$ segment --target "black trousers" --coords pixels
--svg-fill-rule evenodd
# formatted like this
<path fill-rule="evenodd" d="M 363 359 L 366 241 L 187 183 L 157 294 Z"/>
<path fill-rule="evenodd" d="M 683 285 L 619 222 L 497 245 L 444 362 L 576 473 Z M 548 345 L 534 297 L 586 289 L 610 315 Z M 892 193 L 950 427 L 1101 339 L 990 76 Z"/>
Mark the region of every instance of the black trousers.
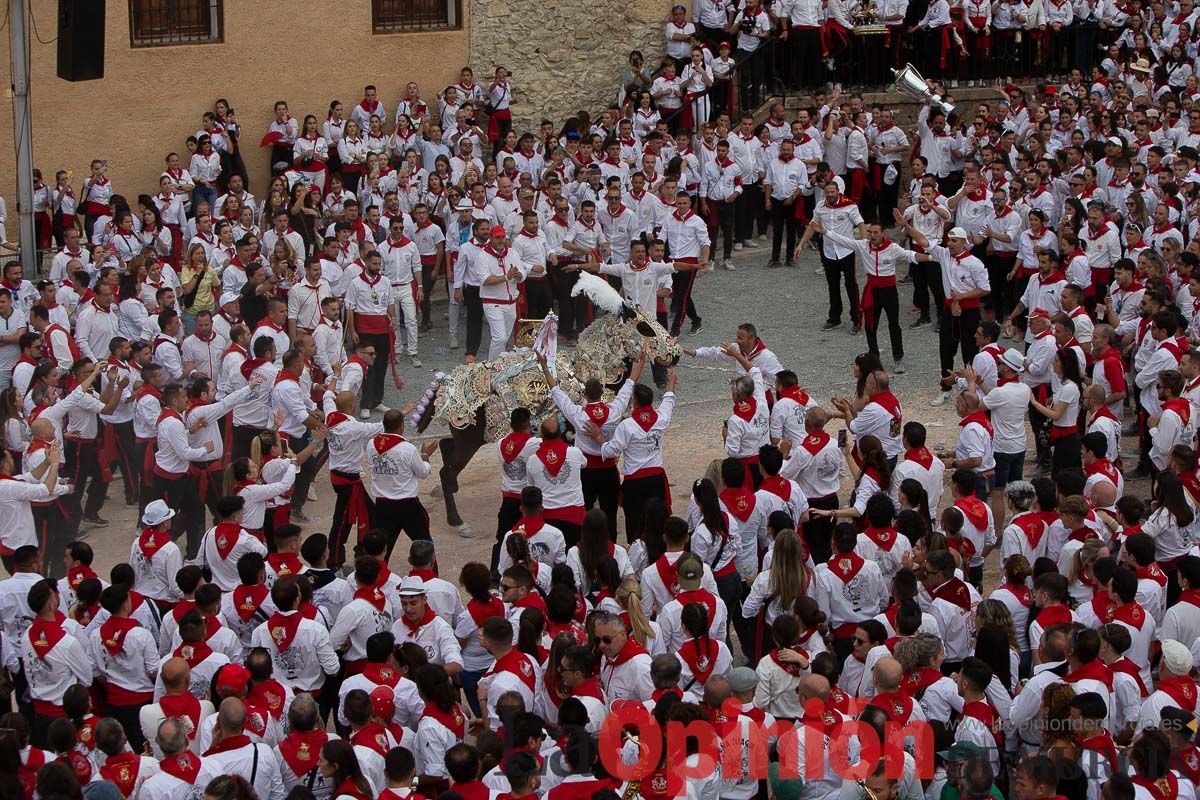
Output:
<path fill-rule="evenodd" d="M 404 531 L 411 541 L 431 540 L 429 520 L 429 515 L 417 497 L 400 499 L 377 498 L 375 502 L 375 524 L 387 533 L 388 544 L 386 556 L 389 561 L 400 532 Z"/>
<path fill-rule="evenodd" d="M 849 302 L 851 321 L 859 322 L 859 292 L 857 282 L 855 258 L 853 254 L 837 259 L 827 258 L 822 250 L 821 260 L 824 267 L 829 299 L 829 309 L 828 322 L 840 323 L 843 310 L 840 284 L 844 283 Z"/>
<path fill-rule="evenodd" d="M 251 426 L 234 425 L 233 428 L 231 442 L 232 448 L 231 459 L 236 460 L 249 457 L 252 442 L 254 438 L 264 431 L 262 429 Z"/>
<path fill-rule="evenodd" d="M 822 84 L 825 71 L 821 64 L 823 48 L 821 32 L 818 28 L 807 29 L 792 27 L 788 32 L 788 46 L 790 67 L 789 72 L 792 86 L 814 89 Z"/>
<path fill-rule="evenodd" d="M 327 457 L 327 451 L 323 450 L 319 453 L 315 453 L 302 465 L 296 477 L 291 499 L 291 508 L 301 510 L 308 497 L 308 493 L 314 479 Z M 298 453 L 307 447 L 312 442 L 310 433 L 306 431 L 302 436 L 282 435 L 287 437 L 289 448 L 292 453 Z"/>
<path fill-rule="evenodd" d="M 526 298 L 528 319 L 543 319 L 553 309 L 553 298 L 548 279 L 544 278 L 527 278 L 523 284 Z M 482 304 L 480 306 L 482 315 Z"/>
<path fill-rule="evenodd" d="M 787 265 L 792 263 L 797 238 L 798 222 L 795 217 L 795 209 L 794 204 L 786 204 L 782 201 L 771 198 L 770 215 L 772 223 L 772 241 L 771 260 L 779 261 L 785 231 L 786 229 L 786 243 L 787 249 L 784 258 Z"/>
<path fill-rule="evenodd" d="M 827 562 L 832 554 L 832 547 L 831 542 L 835 521 L 829 518 L 820 518 L 810 515 L 810 520 L 802 525 L 802 533 L 815 565 Z M 836 493 L 826 497 L 808 500 L 810 509 L 825 510 L 836 510 L 839 506 L 839 499 Z"/>
<path fill-rule="evenodd" d="M 559 313 L 559 334 L 567 338 L 575 338 L 586 325 L 586 298 L 582 296 L 572 297 L 571 292 L 578 280 L 578 271 L 567 272 L 555 267 L 555 273 L 554 284 L 557 297 Z"/>
<path fill-rule="evenodd" d="M 978 350 L 974 337 L 980 321 L 980 308 L 962 309 L 960 316 L 956 317 L 951 313 L 945 313 L 940 333 L 939 349 L 941 366 L 944 376 L 954 369 L 956 353 L 961 354 L 962 364 L 970 364 Z"/>
<path fill-rule="evenodd" d="M 710 240 L 715 243 L 716 239 L 716 233 L 719 231 L 722 238 L 723 256 L 727 261 L 732 255 L 734 240 L 735 217 L 740 215 L 738 205 L 742 203 L 742 195 L 733 202 L 709 200 L 708 202 L 715 205 L 716 213 L 715 218 L 716 226 L 709 229 Z M 738 241 L 742 240 L 739 227 Z"/>
<path fill-rule="evenodd" d="M 490 568 L 493 579 L 498 582 L 499 578 L 498 566 L 500 551 L 504 537 L 521 519 L 520 500 L 516 497 L 503 497 L 497 516 L 497 527 L 495 539 L 492 549 Z"/>
<path fill-rule="evenodd" d="M 888 184 L 882 177 L 882 173 L 886 171 L 888 165 L 882 163 L 878 165 L 881 171 L 881 177 L 880 190 L 876 195 L 877 218 L 880 225 L 886 229 L 894 226 L 895 222 L 893 212 L 897 206 L 901 180 L 899 175 L 894 183 Z M 901 166 L 897 161 L 897 169 Z"/>
<path fill-rule="evenodd" d="M 57 498 L 46 505 L 32 505 L 32 512 L 36 534 L 41 548 L 43 568 L 47 577 L 55 580 L 65 576 L 66 570 L 62 557 L 66 548 L 75 540 L 79 524 L 78 509 L 70 495 Z"/>
<path fill-rule="evenodd" d="M 118 462 L 124 487 L 125 499 L 127 504 L 138 502 L 141 478 L 141 464 L 135 460 L 133 425 L 132 421 L 121 423 L 103 423 L 107 428 L 111 428 L 115 436 L 118 452 Z"/>
<path fill-rule="evenodd" d="M 755 222 L 761 218 L 763 210 L 763 194 L 762 185 L 758 182 L 743 186 L 743 191 L 735 201 L 735 241 L 743 243 L 754 237 Z"/>
<path fill-rule="evenodd" d="M 144 749 L 145 741 L 140 722 L 141 705 L 114 705 L 109 702 L 108 711 L 110 716 L 120 723 L 127 736 L 128 743 L 134 752 L 139 753 Z"/>
<path fill-rule="evenodd" d="M 1039 466 L 1044 468 L 1049 466 L 1051 462 L 1051 452 L 1049 444 L 1049 429 L 1051 425 L 1050 420 L 1031 406 L 1029 410 L 1030 425 L 1033 435 L 1037 462 Z"/>
<path fill-rule="evenodd" d="M 617 539 L 617 514 L 621 489 L 620 473 L 618 467 L 614 465 L 609 467 L 598 467 L 584 468 L 581 473 L 581 483 L 585 501 L 585 507 L 589 510 L 598 505 L 605 512 L 608 522 L 610 537 L 615 543 Z"/>
<path fill-rule="evenodd" d="M 1010 284 L 1008 276 L 1014 266 L 1016 258 L 1015 254 L 987 254 L 983 260 L 989 277 L 990 293 L 983 298 L 983 307 L 991 311 L 997 321 L 1004 318 L 1013 306 L 1014 299 L 1008 296 Z"/>
<path fill-rule="evenodd" d="M 941 278 L 940 265 L 936 262 L 918 262 L 911 264 L 910 271 L 913 278 L 913 305 L 917 307 L 919 311 L 920 319 L 931 320 L 930 294 L 933 298 L 933 311 L 938 319 L 942 320 L 944 301 L 944 290 Z"/>
<path fill-rule="evenodd" d="M 157 443 L 153 440 L 147 441 L 134 441 L 134 457 L 132 467 L 140 476 L 138 500 L 139 504 L 138 516 L 139 522 L 146 506 L 153 498 L 153 486 L 152 476 L 147 476 L 144 468 L 147 450 L 151 448 L 151 454 Z M 248 443 L 246 454 L 248 455 Z"/>
<path fill-rule="evenodd" d="M 1081 452 L 1082 448 L 1082 442 L 1079 432 L 1071 434 L 1052 441 L 1052 471 L 1055 475 L 1061 470 L 1076 468 L 1082 468 Z"/>
<path fill-rule="evenodd" d="M 336 497 L 329 535 L 330 551 L 330 566 L 337 571 L 346 563 L 346 546 L 351 530 L 357 526 L 350 518 L 348 512 L 351 499 L 356 489 L 360 492 L 365 503 L 369 517 L 367 528 L 372 528 L 375 515 L 374 503 L 361 483 L 361 476 L 357 474 L 330 471 L 332 476 L 336 474 L 340 478 L 358 482 L 357 488 L 351 483 L 340 484 L 335 482 L 332 487 Z"/>
<path fill-rule="evenodd" d="M 481 343 L 483 324 L 483 312 L 479 287 L 464 284 L 463 291 L 464 304 L 466 308 L 466 338 L 464 344 L 464 352 L 468 355 L 475 356 L 478 352 Z"/>
<path fill-rule="evenodd" d="M 665 473 L 634 478 L 626 477 L 623 482 L 621 495 L 624 514 L 627 542 L 631 544 L 641 538 L 644 525 L 644 509 L 646 502 L 652 498 L 660 499 L 670 507 L 668 478 Z"/>
<path fill-rule="evenodd" d="M 581 524 L 557 517 L 554 510 L 547 509 L 543 512 L 545 520 L 555 526 L 563 533 L 566 546 L 568 550 L 572 547 L 578 544 L 581 536 Z"/>
<path fill-rule="evenodd" d="M 423 297 L 420 304 L 421 326 L 427 329 L 431 324 L 430 318 L 431 312 L 431 300 L 432 294 L 437 282 L 435 278 L 434 272 L 436 265 L 432 264 L 422 264 L 422 281 Z"/>
<path fill-rule="evenodd" d="M 904 353 L 900 323 L 897 286 L 885 287 L 876 287 L 872 289 L 874 307 L 871 314 L 872 319 L 865 322 L 866 334 L 869 352 L 878 354 L 878 327 L 885 312 L 888 318 L 889 335 L 893 359 L 897 361 L 904 358 Z"/>
<path fill-rule="evenodd" d="M 375 347 L 376 354 L 375 361 L 367 370 L 364 376 L 361 391 L 361 408 L 374 409 L 382 402 L 387 370 L 389 366 L 391 349 L 390 337 L 385 333 L 376 334 L 358 332 L 360 343 Z"/>
<path fill-rule="evenodd" d="M 192 560 L 196 557 L 204 531 L 203 505 L 191 482 L 187 479 L 167 478 L 155 471 L 153 477 L 154 499 L 163 499 L 170 508 L 178 511 L 172 521 L 171 534 L 173 539 L 178 539 L 182 533 L 186 535 L 186 546 L 185 559 Z"/>
<path fill-rule="evenodd" d="M 697 273 L 694 269 L 682 272 L 677 272 L 672 275 L 671 322 L 670 333 L 677 336 L 680 332 L 685 314 L 690 321 L 695 324 L 701 321 L 692 297 L 692 291 Z"/>
<path fill-rule="evenodd" d="M 89 517 L 98 516 L 106 498 L 108 483 L 101 474 L 100 451 L 97 440 L 85 441 L 77 439 L 65 438 L 64 445 L 66 472 L 74 486 L 73 495 L 77 504 L 81 505 L 83 514 Z"/>

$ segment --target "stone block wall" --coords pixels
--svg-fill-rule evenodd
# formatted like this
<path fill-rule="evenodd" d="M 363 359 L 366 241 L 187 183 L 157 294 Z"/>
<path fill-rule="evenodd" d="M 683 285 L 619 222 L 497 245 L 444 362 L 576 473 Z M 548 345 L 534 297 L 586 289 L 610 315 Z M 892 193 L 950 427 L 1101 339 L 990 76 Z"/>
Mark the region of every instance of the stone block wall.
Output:
<path fill-rule="evenodd" d="M 564 0 L 472 0 L 468 17 L 470 58 L 478 82 L 487 85 L 496 66 L 504 66 L 512 72 L 514 129 L 535 131 L 542 118 L 554 119 L 557 124 L 580 109 L 595 115 L 615 101 L 631 49 L 642 50 L 647 65 L 656 65 L 663 55 L 665 44 L 664 29 L 668 7 L 662 0 L 612 0 L 598 5 L 569 3 Z"/>

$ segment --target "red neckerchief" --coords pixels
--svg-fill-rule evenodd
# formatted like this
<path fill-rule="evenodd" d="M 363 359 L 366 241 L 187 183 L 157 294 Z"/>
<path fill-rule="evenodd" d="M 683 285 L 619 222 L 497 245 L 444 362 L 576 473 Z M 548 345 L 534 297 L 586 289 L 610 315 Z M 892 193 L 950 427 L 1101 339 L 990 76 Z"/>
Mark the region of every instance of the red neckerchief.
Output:
<path fill-rule="evenodd" d="M 533 538 L 545 525 L 545 519 L 541 516 L 530 517 L 524 515 L 517 524 L 512 528 L 512 532 L 522 535 L 527 539 Z"/>
<path fill-rule="evenodd" d="M 779 497 L 786 502 L 790 502 L 792 491 L 792 482 L 777 475 L 773 475 L 764 478 L 760 485 L 760 489 L 768 491 Z"/>
<path fill-rule="evenodd" d="M 529 658 L 526 654 L 514 648 L 504 656 L 497 660 L 487 675 L 495 675 L 505 671 L 514 675 L 533 693 L 536 689 L 536 675 Z"/>
<path fill-rule="evenodd" d="M 159 699 L 159 704 L 166 717 L 186 717 L 191 724 L 188 735 L 189 740 L 194 737 L 200 721 L 201 707 L 198 698 L 186 691 L 178 695 L 164 695 Z"/>
<path fill-rule="evenodd" d="M 751 397 L 736 401 L 733 405 L 733 414 L 748 423 L 754 418 L 757 407 L 757 403 L 755 398 Z"/>
<path fill-rule="evenodd" d="M 1083 468 L 1087 476 L 1098 475 L 1102 475 L 1113 484 L 1114 487 L 1118 485 L 1121 477 L 1119 472 L 1113 464 L 1107 458 L 1097 458 Z"/>
<path fill-rule="evenodd" d="M 482 627 L 482 624 L 488 619 L 492 617 L 503 617 L 505 614 L 505 609 L 503 601 L 494 596 L 490 596 L 489 602 L 485 603 L 475 599 L 471 599 L 466 605 L 466 609 L 478 627 Z"/>
<path fill-rule="evenodd" d="M 37 619 L 32 622 L 27 632 L 28 638 L 38 658 L 44 660 L 57 644 L 66 634 L 63 625 L 66 616 L 56 611 L 54 619 L 48 620 Z"/>
<path fill-rule="evenodd" d="M 1022 606 L 1028 609 L 1032 606 L 1032 594 L 1027 586 L 1023 584 L 1017 584 L 1005 583 L 1000 587 L 1009 591 L 1017 600 Z"/>
<path fill-rule="evenodd" d="M 802 443 L 801 446 L 814 457 L 823 450 L 831 439 L 830 435 L 823 431 L 819 431 L 806 437 Z"/>
<path fill-rule="evenodd" d="M 248 622 L 259 609 L 270 591 L 263 583 L 253 585 L 239 585 L 232 591 L 232 600 L 235 611 L 242 622 Z"/>
<path fill-rule="evenodd" d="M 914 703 L 913 698 L 901 689 L 878 694 L 871 698 L 868 704 L 884 709 L 889 715 L 890 720 L 901 726 L 906 725 L 913 711 Z"/>
<path fill-rule="evenodd" d="M 406 441 L 400 434 L 382 433 L 373 438 L 372 443 L 377 453 L 381 455 L 387 452 L 398 445 Z"/>
<path fill-rule="evenodd" d="M 902 409 L 899 400 L 889 391 L 882 391 L 874 394 L 869 398 L 869 403 L 874 403 L 879 405 L 893 417 L 897 421 L 902 421 Z"/>
<path fill-rule="evenodd" d="M 861 570 L 866 562 L 857 554 L 852 551 L 847 553 L 837 553 L 827 564 L 829 571 L 845 584 L 849 583 Z"/>
<path fill-rule="evenodd" d="M 922 667 L 907 673 L 902 680 L 901 689 L 915 697 L 932 685 L 944 677 L 940 671 L 929 667 Z"/>
<path fill-rule="evenodd" d="M 960 427 L 964 428 L 971 424 L 978 424 L 987 434 L 989 439 L 994 438 L 994 433 L 992 425 L 985 411 L 979 410 L 963 418 L 960 422 Z"/>
<path fill-rule="evenodd" d="M 425 612 L 421 619 L 415 622 L 409 619 L 407 615 L 402 615 L 402 619 L 406 628 L 408 629 L 410 636 L 417 636 L 422 627 L 433 621 L 437 616 L 433 609 L 427 605 Z"/>
<path fill-rule="evenodd" d="M 658 413 L 653 407 L 649 405 L 634 407 L 631 417 L 640 428 L 648 433 L 658 420 Z"/>
<path fill-rule="evenodd" d="M 530 433 L 526 432 L 515 432 L 510 434 L 501 440 L 500 447 L 501 456 L 505 463 L 511 463 L 519 455 L 527 441 L 532 437 Z"/>
<path fill-rule="evenodd" d="M 78 590 L 79 585 L 85 580 L 91 578 L 98 578 L 97 573 L 88 565 L 81 564 L 71 567 L 67 572 L 67 577 L 68 583 L 72 590 Z"/>
<path fill-rule="evenodd" d="M 133 752 L 125 752 L 107 758 L 104 765 L 99 768 L 101 777 L 114 783 L 119 789 L 123 797 L 128 797 L 132 795 L 139 773 L 141 756 Z"/>
<path fill-rule="evenodd" d="M 370 681 L 377 686 L 386 686 L 393 689 L 399 682 L 402 676 L 389 663 L 368 662 L 364 666 L 361 674 Z"/>
<path fill-rule="evenodd" d="M 720 492 L 719 498 L 729 512 L 741 522 L 746 522 L 754 511 L 756 504 L 755 494 L 744 487 L 727 487 Z"/>
<path fill-rule="evenodd" d="M 316 768 L 320 752 L 328 738 L 328 734 L 323 730 L 317 728 L 311 731 L 290 733 L 278 746 L 280 754 L 296 776 L 303 777 Z"/>
<path fill-rule="evenodd" d="M 1146 619 L 1146 612 L 1136 601 L 1117 606 L 1113 613 L 1113 620 L 1128 625 L 1136 630 L 1140 630 L 1144 624 Z"/>
<path fill-rule="evenodd" d="M 287 553 L 277 552 L 268 555 L 267 561 L 278 577 L 294 576 L 300 574 L 303 570 L 303 564 L 298 556 L 293 553 Z"/>
<path fill-rule="evenodd" d="M 287 614 L 277 611 L 267 620 L 267 628 L 270 635 L 277 648 L 281 653 L 290 648 L 303 618 L 301 614 L 295 612 Z"/>
<path fill-rule="evenodd" d="M 1112 689 L 1112 673 L 1098 657 L 1068 673 L 1063 679 L 1065 683 L 1072 683 L 1082 680 L 1092 680 L 1104 683 L 1110 693 Z"/>
<path fill-rule="evenodd" d="M 1137 774 L 1131 776 L 1132 782 L 1142 787 L 1156 800 L 1173 800 L 1179 797 L 1178 781 L 1174 773 L 1168 772 L 1165 776 L 1154 781 Z"/>
<path fill-rule="evenodd" d="M 383 724 L 376 722 L 370 722 L 349 737 L 351 744 L 357 746 L 365 746 L 375 751 L 381 756 L 385 756 L 391 747 L 388 728 Z"/>
<path fill-rule="evenodd" d="M 281 719 L 287 694 L 286 689 L 277 681 L 272 679 L 255 683 L 247 697 L 247 706 L 265 707 L 270 715 L 277 720 Z"/>
<path fill-rule="evenodd" d="M 782 388 L 779 394 L 779 398 L 789 398 L 796 402 L 802 406 L 807 406 L 810 400 L 809 395 L 797 385 Z"/>
<path fill-rule="evenodd" d="M 180 753 L 163 758 L 159 765 L 162 771 L 189 785 L 194 785 L 200 769 L 200 761 L 198 757 L 189 751 L 186 750 Z"/>
<path fill-rule="evenodd" d="M 690 639 L 683 644 L 678 651 L 679 658 L 687 664 L 697 682 L 701 687 L 705 684 L 715 668 L 719 649 L 718 643 L 708 636 L 704 637 L 705 646 L 702 650 L 697 639 Z"/>
<path fill-rule="evenodd" d="M 245 733 L 234 736 L 225 738 L 213 745 L 203 754 L 205 758 L 221 753 L 233 751 L 252 744 L 248 736 Z"/>
<path fill-rule="evenodd" d="M 597 401 L 585 405 L 583 409 L 589 420 L 598 426 L 603 426 L 607 421 L 611 413 L 611 409 L 609 405 L 603 402 Z"/>
<path fill-rule="evenodd" d="M 929 471 L 932 465 L 934 459 L 932 454 L 927 447 L 922 446 L 918 448 L 912 448 L 904 452 L 904 460 L 916 463 L 925 471 Z"/>
<path fill-rule="evenodd" d="M 385 610 L 386 606 L 386 598 L 380 589 L 380 585 L 376 584 L 371 586 L 361 587 L 354 594 L 354 599 L 361 599 L 367 602 L 381 612 Z"/>
<path fill-rule="evenodd" d="M 803 674 L 799 664 L 781 660 L 778 648 L 770 652 L 770 658 L 778 667 L 788 674 L 797 677 Z M 806 658 L 808 658 L 808 652 L 801 647 L 793 645 L 790 649 L 799 653 Z"/>
<path fill-rule="evenodd" d="M 1139 688 L 1140 695 L 1143 699 L 1149 696 L 1149 691 L 1141 676 L 1140 667 L 1127 657 L 1123 657 L 1108 665 L 1110 671 L 1113 675 L 1120 673 L 1130 676 L 1135 680 Z"/>
<path fill-rule="evenodd" d="M 1072 621 L 1072 615 L 1070 610 L 1067 606 L 1060 604 L 1055 604 L 1046 607 L 1040 610 L 1037 617 L 1037 621 L 1042 627 L 1045 630 L 1056 625 L 1068 623 Z"/>
<path fill-rule="evenodd" d="M 955 577 L 945 582 L 929 593 L 932 599 L 941 599 L 951 603 L 966 611 L 971 611 L 971 599 L 969 590 L 963 581 Z"/>
<path fill-rule="evenodd" d="M 1070 531 L 1068 537 L 1068 541 L 1074 541 L 1084 543 L 1090 540 L 1100 538 L 1098 533 L 1093 529 L 1085 524 L 1078 529 Z"/>
<path fill-rule="evenodd" d="M 981 532 L 987 530 L 988 522 L 988 506 L 973 495 L 957 499 L 953 506 L 959 509 L 970 524 Z"/>
<path fill-rule="evenodd" d="M 422 716 L 430 718 L 438 722 L 453 733 L 460 741 L 465 734 L 465 717 L 457 703 L 447 712 L 438 707 L 436 703 L 426 703 Z"/>
<path fill-rule="evenodd" d="M 628 637 L 626 642 L 622 649 L 614 659 L 604 658 L 604 665 L 613 668 L 622 665 L 638 655 L 647 654 L 647 652 L 637 640 L 632 637 Z"/>
<path fill-rule="evenodd" d="M 259 367 L 269 362 L 268 359 L 255 357 L 244 360 L 240 367 L 240 371 L 244 379 L 249 380 L 253 372 Z"/>
<path fill-rule="evenodd" d="M 1171 410 L 1180 418 L 1183 427 L 1187 427 L 1190 419 L 1190 401 L 1185 398 L 1178 397 L 1167 401 L 1162 404 L 1163 411 Z"/>
<path fill-rule="evenodd" d="M 213 538 L 218 554 L 222 560 L 228 559 L 232 551 L 240 539 L 242 528 L 239 523 L 227 522 L 217 523 L 214 529 Z"/>
<path fill-rule="evenodd" d="M 543 464 L 546 470 L 552 477 L 556 477 L 566 462 L 568 446 L 566 442 L 561 439 L 547 439 L 542 441 L 535 453 L 537 457 Z"/>
<path fill-rule="evenodd" d="M 863 532 L 877 547 L 886 552 L 890 552 L 894 547 L 896 543 L 898 534 L 894 528 L 879 528 L 868 526 Z"/>
<path fill-rule="evenodd" d="M 138 622 L 132 618 L 112 616 L 100 626 L 100 637 L 102 646 L 106 649 L 110 656 L 115 656 L 124 648 L 124 640 L 130 630 L 139 627 Z"/>
<path fill-rule="evenodd" d="M 671 562 L 664 553 L 655 563 L 655 566 L 661 581 L 671 596 L 674 597 L 679 594 L 681 590 L 678 581 L 678 560 Z"/>
<path fill-rule="evenodd" d="M 997 745 L 1002 747 L 1004 734 L 1001 720 L 995 708 L 986 699 L 965 704 L 961 716 L 977 719 L 985 725 L 995 738 Z"/>
<path fill-rule="evenodd" d="M 201 642 L 199 643 L 183 643 L 174 651 L 173 656 L 182 658 L 188 662 L 189 667 L 193 669 L 206 660 L 213 652 L 207 643 Z"/>

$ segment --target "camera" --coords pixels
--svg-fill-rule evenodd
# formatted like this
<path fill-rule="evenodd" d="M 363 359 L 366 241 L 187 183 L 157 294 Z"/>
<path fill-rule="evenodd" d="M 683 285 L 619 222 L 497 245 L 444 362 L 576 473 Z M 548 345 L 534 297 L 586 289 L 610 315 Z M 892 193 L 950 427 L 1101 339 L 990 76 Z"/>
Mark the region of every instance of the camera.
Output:
<path fill-rule="evenodd" d="M 477 125 L 477 121 L 475 117 L 472 117 L 467 119 L 467 124 L 472 127 Z"/>
<path fill-rule="evenodd" d="M 756 27 L 756 19 L 753 17 L 744 17 L 740 23 L 740 32 L 746 35 L 752 35 Z"/>

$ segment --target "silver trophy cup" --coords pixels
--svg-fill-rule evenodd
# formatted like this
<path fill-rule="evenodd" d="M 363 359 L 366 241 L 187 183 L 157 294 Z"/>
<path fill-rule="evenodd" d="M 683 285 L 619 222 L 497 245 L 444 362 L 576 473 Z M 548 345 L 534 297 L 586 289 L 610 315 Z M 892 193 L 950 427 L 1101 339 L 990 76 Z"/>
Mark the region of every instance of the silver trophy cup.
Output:
<path fill-rule="evenodd" d="M 908 63 L 902 70 L 891 69 L 894 76 L 895 88 L 900 93 L 924 102 L 928 100 L 932 108 L 936 109 L 948 116 L 953 112 L 954 106 L 943 101 L 940 96 L 932 93 L 928 84 L 912 64 Z"/>

